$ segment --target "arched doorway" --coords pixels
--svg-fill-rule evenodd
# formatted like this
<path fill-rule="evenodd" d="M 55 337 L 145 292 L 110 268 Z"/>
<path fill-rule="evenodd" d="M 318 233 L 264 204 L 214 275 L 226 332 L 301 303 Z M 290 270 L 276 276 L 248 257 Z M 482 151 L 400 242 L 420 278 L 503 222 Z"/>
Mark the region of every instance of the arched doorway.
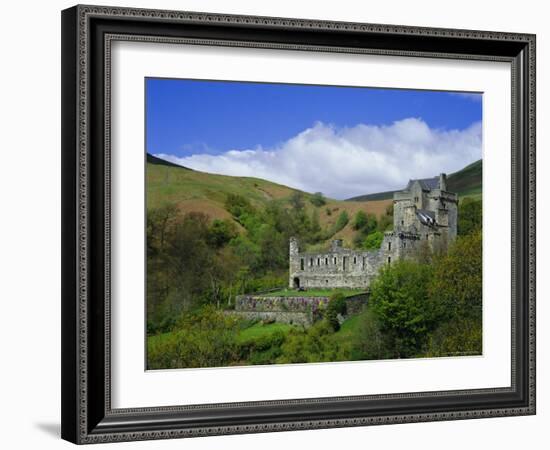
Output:
<path fill-rule="evenodd" d="M 300 281 L 299 277 L 294 277 L 293 282 L 293 286 L 295 289 L 299 289 L 300 287 Z"/>

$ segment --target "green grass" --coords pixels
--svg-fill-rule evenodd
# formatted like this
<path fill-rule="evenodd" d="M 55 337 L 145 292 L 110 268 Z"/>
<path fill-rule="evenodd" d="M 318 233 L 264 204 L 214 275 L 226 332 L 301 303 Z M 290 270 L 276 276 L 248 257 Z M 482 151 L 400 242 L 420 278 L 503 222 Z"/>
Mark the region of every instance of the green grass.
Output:
<path fill-rule="evenodd" d="M 292 289 L 283 289 L 276 291 L 267 293 L 261 295 L 267 297 L 329 297 L 336 293 L 341 293 L 345 296 L 351 296 L 366 292 L 364 289 L 308 289 L 304 291 L 300 291 Z"/>
<path fill-rule="evenodd" d="M 477 194 L 481 194 L 482 186 L 482 160 L 479 160 L 448 176 L 448 181 L 447 183 L 449 191 L 458 193 L 460 197 L 471 196 Z"/>
<path fill-rule="evenodd" d="M 296 327 L 292 325 L 277 322 L 269 324 L 264 324 L 260 322 L 251 326 L 240 331 L 237 337 L 237 343 L 243 343 L 248 342 L 259 339 L 264 337 L 268 337 L 275 333 L 280 332 L 286 333 Z"/>

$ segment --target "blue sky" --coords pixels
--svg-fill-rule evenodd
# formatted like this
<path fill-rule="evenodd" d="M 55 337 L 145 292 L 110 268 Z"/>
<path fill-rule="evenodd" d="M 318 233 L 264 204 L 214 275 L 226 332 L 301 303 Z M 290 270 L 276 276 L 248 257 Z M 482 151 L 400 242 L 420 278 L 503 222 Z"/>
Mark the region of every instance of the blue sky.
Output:
<path fill-rule="evenodd" d="M 231 175 L 256 176 L 310 191 L 320 191 L 337 198 L 398 187 L 410 178 L 435 174 L 439 171 L 452 172 L 481 157 L 481 131 L 482 109 L 481 95 L 431 91 L 235 82 L 165 79 L 147 78 L 146 83 L 146 147 L 148 152 L 198 170 Z M 322 182 L 323 173 L 334 181 Z M 380 170 L 388 173 L 386 177 L 381 176 Z"/>

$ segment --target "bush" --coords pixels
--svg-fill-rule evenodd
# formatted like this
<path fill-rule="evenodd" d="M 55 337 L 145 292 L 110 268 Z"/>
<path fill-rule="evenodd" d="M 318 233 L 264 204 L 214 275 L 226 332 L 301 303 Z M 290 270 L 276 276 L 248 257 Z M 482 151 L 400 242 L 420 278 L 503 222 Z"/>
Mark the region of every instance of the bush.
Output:
<path fill-rule="evenodd" d="M 440 319 L 440 312 L 437 306 L 428 296 L 428 287 L 432 274 L 431 266 L 404 260 L 400 260 L 382 269 L 371 285 L 371 295 L 369 301 L 370 306 L 379 319 L 381 332 L 384 336 L 385 343 L 393 358 L 406 358 L 418 355 L 426 343 L 428 332 L 434 329 Z"/>
<path fill-rule="evenodd" d="M 459 237 L 450 248 L 448 254 L 441 258 L 436 265 L 433 279 L 429 286 L 430 297 L 445 310 L 447 320 L 459 318 L 475 320 L 481 320 L 482 295 L 482 241 L 481 230 L 468 235 Z"/>
<path fill-rule="evenodd" d="M 347 350 L 341 347 L 332 338 L 334 334 L 331 326 L 324 320 L 317 322 L 308 329 L 303 331 L 299 330 L 295 330 L 288 335 L 281 348 L 282 352 L 281 356 L 277 360 L 278 363 L 296 363 L 319 362 L 329 362 L 349 360 L 349 354 Z"/>
<path fill-rule="evenodd" d="M 479 200 L 474 200 L 468 197 L 461 201 L 458 211 L 458 235 L 466 235 L 481 230 L 482 226 L 482 202 Z"/>
<path fill-rule="evenodd" d="M 353 227 L 355 230 L 359 230 L 366 226 L 367 224 L 367 214 L 363 211 L 361 210 L 356 213 L 354 220 Z"/>
<path fill-rule="evenodd" d="M 220 367 L 230 365 L 239 360 L 238 347 L 236 341 L 236 337 L 238 330 L 238 323 L 237 319 L 227 316 L 211 307 L 206 307 L 194 313 L 188 313 L 181 316 L 173 332 L 162 335 L 152 336 L 147 339 L 147 369 L 187 368 L 210 367 Z"/>
<path fill-rule="evenodd" d="M 380 231 L 376 231 L 371 233 L 365 238 L 363 245 L 364 248 L 370 250 L 376 250 L 380 248 L 382 244 L 382 242 L 384 238 L 384 234 Z"/>
<path fill-rule="evenodd" d="M 326 200 L 322 193 L 320 192 L 316 192 L 310 197 L 310 201 L 314 206 L 319 207 L 320 207 L 326 204 Z"/>
<path fill-rule="evenodd" d="M 360 322 L 358 328 L 358 333 L 354 335 L 352 344 L 354 359 L 359 360 L 376 360 L 391 357 L 386 347 L 381 330 L 381 327 L 379 319 L 371 308 L 367 308 L 358 318 Z"/>
<path fill-rule="evenodd" d="M 482 325 L 481 320 L 475 320 L 457 318 L 443 324 L 434 331 L 429 340 L 426 356 L 430 357 L 451 356 L 476 355 L 482 354 Z"/>
<path fill-rule="evenodd" d="M 328 304 L 324 313 L 324 317 L 331 327 L 333 331 L 338 331 L 340 328 L 340 324 L 338 320 L 338 315 L 344 316 L 346 313 L 346 307 L 345 296 L 341 293 L 333 293 L 330 298 Z"/>
<path fill-rule="evenodd" d="M 253 213 L 254 209 L 249 201 L 244 197 L 240 195 L 236 194 L 228 194 L 225 201 L 225 209 L 230 212 L 233 216 L 238 218 L 246 213 Z"/>
<path fill-rule="evenodd" d="M 347 212 L 346 211 L 342 211 L 339 215 L 335 224 L 335 228 L 334 233 L 335 233 L 343 229 L 349 222 L 349 216 Z"/>
<path fill-rule="evenodd" d="M 215 219 L 212 223 L 208 231 L 207 241 L 211 247 L 216 248 L 220 248 L 222 247 L 231 241 L 231 239 L 235 238 L 238 234 L 237 228 L 233 222 L 229 220 L 223 220 Z"/>
<path fill-rule="evenodd" d="M 361 230 L 364 234 L 368 234 L 375 230 L 378 225 L 378 221 L 375 215 L 371 213 L 366 213 L 361 210 L 356 213 L 354 220 L 353 227 L 356 230 Z"/>

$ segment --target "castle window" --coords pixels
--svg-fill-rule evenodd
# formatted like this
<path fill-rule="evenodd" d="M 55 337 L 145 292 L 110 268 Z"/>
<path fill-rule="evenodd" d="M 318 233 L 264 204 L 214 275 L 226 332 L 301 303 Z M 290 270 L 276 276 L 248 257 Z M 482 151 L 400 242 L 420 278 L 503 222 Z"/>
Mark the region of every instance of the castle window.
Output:
<path fill-rule="evenodd" d="M 345 271 L 346 269 L 347 257 L 344 256 L 343 259 L 343 270 Z"/>
<path fill-rule="evenodd" d="M 429 236 L 430 235 L 426 234 L 426 240 L 428 240 Z"/>
<path fill-rule="evenodd" d="M 317 258 L 317 266 L 320 266 L 320 258 Z"/>
<path fill-rule="evenodd" d="M 388 257 L 388 264 L 391 264 L 391 257 Z"/>
<path fill-rule="evenodd" d="M 406 243 L 407 242 L 403 241 L 403 248 L 406 248 Z"/>
<path fill-rule="evenodd" d="M 325 258 L 325 265 L 328 265 L 328 258 Z"/>
<path fill-rule="evenodd" d="M 414 200 L 415 204 L 416 203 L 419 201 L 419 197 L 415 197 Z"/>
<path fill-rule="evenodd" d="M 328 286 L 328 279 L 325 280 L 325 281 Z"/>
<path fill-rule="evenodd" d="M 357 261 L 356 257 L 354 257 L 353 262 L 355 265 L 357 262 Z"/>
<path fill-rule="evenodd" d="M 366 257 L 363 257 L 362 260 L 362 268 L 364 269 L 366 265 Z"/>
<path fill-rule="evenodd" d="M 404 220 L 401 220 L 401 225 L 404 225 Z"/>
<path fill-rule="evenodd" d="M 301 258 L 300 263 L 300 270 L 302 270 L 303 272 L 304 268 L 304 260 L 305 259 Z"/>
<path fill-rule="evenodd" d="M 337 264 L 337 259 L 335 256 L 333 259 L 333 263 L 336 264 Z"/>
<path fill-rule="evenodd" d="M 313 258 L 310 258 L 310 266 L 313 266 Z"/>
<path fill-rule="evenodd" d="M 391 251 L 391 242 L 392 241 L 388 242 L 388 251 Z"/>

